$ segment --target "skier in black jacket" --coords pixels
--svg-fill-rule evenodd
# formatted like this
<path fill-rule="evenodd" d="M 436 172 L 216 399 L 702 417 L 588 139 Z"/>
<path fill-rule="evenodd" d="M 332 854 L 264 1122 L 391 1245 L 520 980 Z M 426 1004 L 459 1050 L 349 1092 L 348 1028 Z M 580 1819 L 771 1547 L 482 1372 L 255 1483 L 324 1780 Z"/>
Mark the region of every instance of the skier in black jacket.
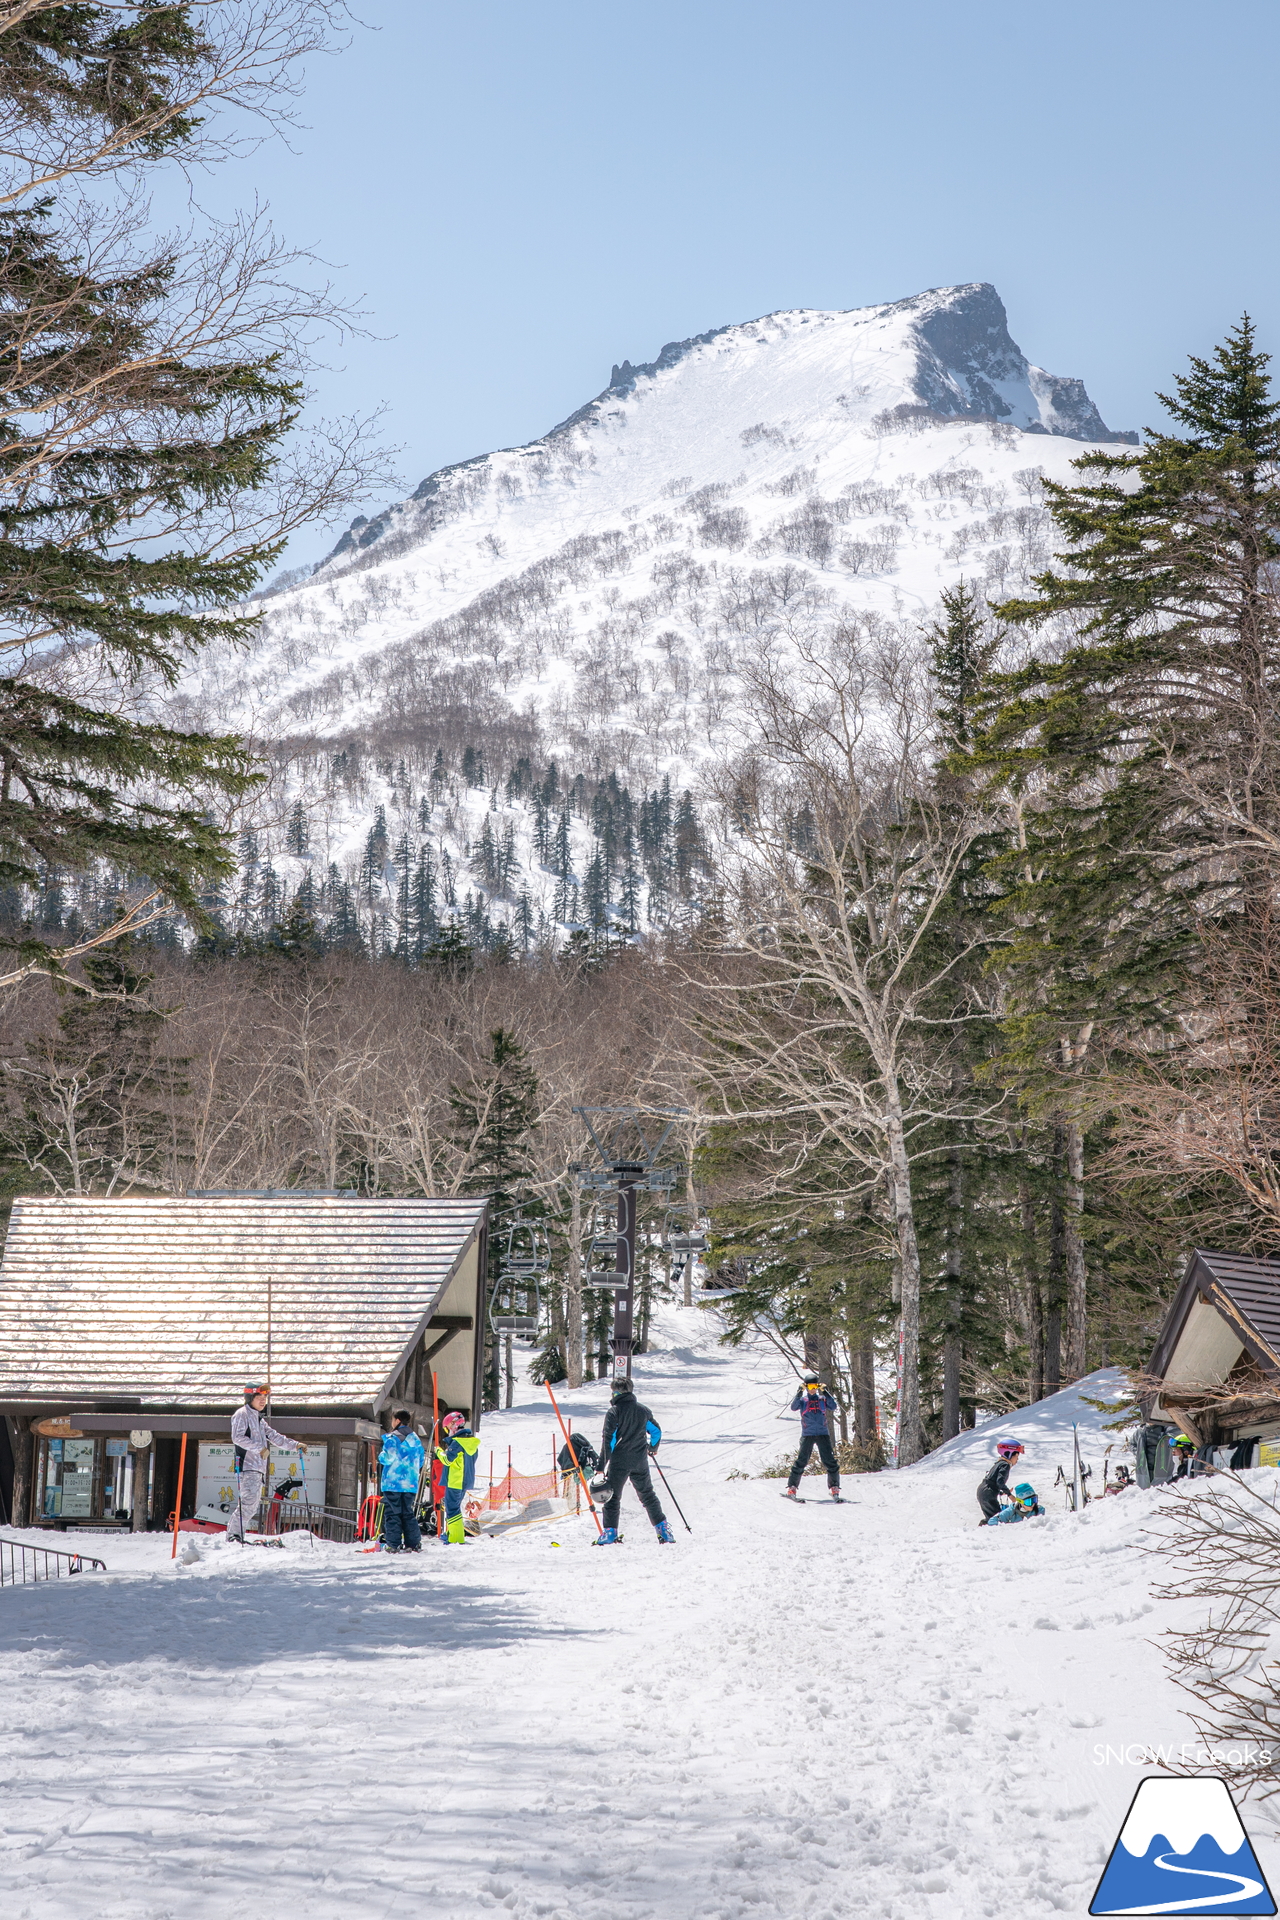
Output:
<path fill-rule="evenodd" d="M 648 1408 L 636 1401 L 631 1381 L 622 1378 L 614 1382 L 611 1407 L 605 1417 L 601 1453 L 609 1491 L 603 1514 L 603 1530 L 595 1544 L 616 1544 L 622 1494 L 629 1478 L 654 1526 L 660 1543 L 674 1544 L 674 1536 L 654 1490 L 647 1462 L 661 1440 L 661 1431 Z"/>
<path fill-rule="evenodd" d="M 1000 1441 L 997 1446 L 997 1459 L 980 1483 L 977 1496 L 983 1518 L 979 1524 L 985 1526 L 992 1517 L 1000 1511 L 1001 1495 L 1009 1496 L 1008 1480 L 1010 1471 L 1017 1464 L 1025 1450 L 1021 1443 L 1014 1441 Z"/>

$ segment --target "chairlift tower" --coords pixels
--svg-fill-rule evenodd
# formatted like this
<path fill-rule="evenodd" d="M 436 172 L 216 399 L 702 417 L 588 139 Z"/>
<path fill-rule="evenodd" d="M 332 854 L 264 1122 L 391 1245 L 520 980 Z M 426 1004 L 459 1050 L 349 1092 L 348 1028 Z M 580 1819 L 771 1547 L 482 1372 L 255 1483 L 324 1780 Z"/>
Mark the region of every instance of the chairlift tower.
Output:
<path fill-rule="evenodd" d="M 642 1193 L 657 1193 L 669 1199 L 683 1170 L 678 1165 L 658 1166 L 657 1161 L 677 1121 L 688 1111 L 684 1108 L 594 1107 L 579 1106 L 573 1109 L 582 1119 L 600 1164 L 574 1168 L 582 1188 L 600 1201 L 610 1201 L 616 1210 L 616 1234 L 611 1236 L 615 1264 L 611 1273 L 599 1275 L 593 1284 L 606 1286 L 614 1293 L 613 1380 L 630 1379 L 634 1328 L 638 1201 Z"/>

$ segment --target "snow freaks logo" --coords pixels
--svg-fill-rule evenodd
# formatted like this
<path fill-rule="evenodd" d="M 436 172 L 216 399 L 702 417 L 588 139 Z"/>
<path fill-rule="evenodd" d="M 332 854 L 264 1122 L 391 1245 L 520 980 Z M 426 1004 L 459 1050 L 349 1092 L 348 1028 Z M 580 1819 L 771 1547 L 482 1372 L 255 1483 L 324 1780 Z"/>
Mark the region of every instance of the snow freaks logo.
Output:
<path fill-rule="evenodd" d="M 1225 1783 L 1216 1776 L 1195 1778 L 1149 1778 L 1140 1783 L 1089 1908 L 1092 1916 L 1145 1915 L 1186 1916 L 1217 1914 L 1272 1916 L 1278 1911 Z"/>
<path fill-rule="evenodd" d="M 1247 1744 L 1225 1750 L 1193 1743 L 1184 1743 L 1178 1746 L 1131 1743 L 1120 1747 L 1096 1743 L 1093 1750 L 1093 1765 L 1126 1765 L 1136 1767 L 1177 1764 L 1184 1766 L 1243 1766 L 1255 1764 L 1271 1765 L 1273 1749 Z"/>

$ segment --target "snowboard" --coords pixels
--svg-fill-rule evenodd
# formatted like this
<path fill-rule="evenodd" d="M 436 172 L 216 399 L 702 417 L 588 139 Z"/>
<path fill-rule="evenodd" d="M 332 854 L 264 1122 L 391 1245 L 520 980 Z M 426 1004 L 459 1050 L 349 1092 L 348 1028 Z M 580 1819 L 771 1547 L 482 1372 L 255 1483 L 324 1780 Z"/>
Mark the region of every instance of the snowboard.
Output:
<path fill-rule="evenodd" d="M 828 1495 L 826 1499 L 808 1499 L 802 1496 L 797 1496 L 793 1499 L 785 1493 L 780 1496 L 791 1505 L 812 1504 L 823 1506 L 833 1506 L 837 1504 L 852 1504 L 842 1496 L 833 1497 Z"/>

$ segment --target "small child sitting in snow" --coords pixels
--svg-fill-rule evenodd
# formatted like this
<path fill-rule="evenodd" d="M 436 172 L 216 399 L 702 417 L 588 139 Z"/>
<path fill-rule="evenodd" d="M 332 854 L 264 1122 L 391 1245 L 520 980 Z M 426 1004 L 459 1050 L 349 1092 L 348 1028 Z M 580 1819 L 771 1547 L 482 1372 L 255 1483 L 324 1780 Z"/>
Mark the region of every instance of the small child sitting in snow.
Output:
<path fill-rule="evenodd" d="M 984 1523 L 989 1526 L 1019 1522 L 1030 1517 L 1042 1515 L 1045 1511 L 1039 1504 L 1034 1488 L 1028 1483 L 1019 1483 L 1012 1491 L 1013 1504 L 997 1512 Z"/>

